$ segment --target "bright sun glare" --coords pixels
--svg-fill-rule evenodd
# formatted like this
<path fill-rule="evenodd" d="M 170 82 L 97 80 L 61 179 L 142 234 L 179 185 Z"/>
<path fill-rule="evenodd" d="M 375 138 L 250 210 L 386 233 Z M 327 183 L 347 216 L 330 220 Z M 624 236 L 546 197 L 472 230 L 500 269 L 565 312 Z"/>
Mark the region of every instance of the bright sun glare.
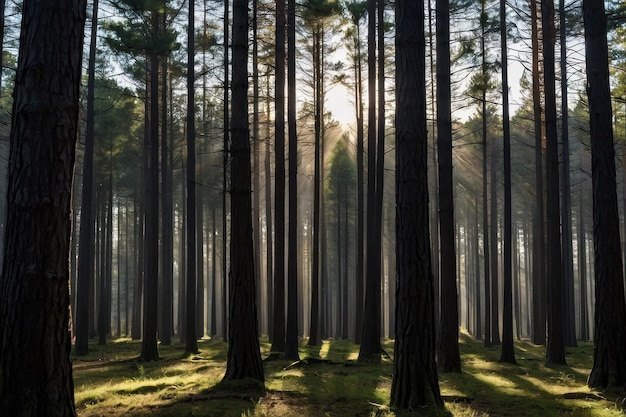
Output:
<path fill-rule="evenodd" d="M 327 93 L 325 107 L 326 105 L 326 110 L 332 113 L 332 118 L 340 123 L 343 129 L 347 129 L 348 125 L 354 123 L 356 118 L 355 114 L 354 105 L 350 99 L 350 91 L 343 85 L 337 84 L 332 86 Z"/>

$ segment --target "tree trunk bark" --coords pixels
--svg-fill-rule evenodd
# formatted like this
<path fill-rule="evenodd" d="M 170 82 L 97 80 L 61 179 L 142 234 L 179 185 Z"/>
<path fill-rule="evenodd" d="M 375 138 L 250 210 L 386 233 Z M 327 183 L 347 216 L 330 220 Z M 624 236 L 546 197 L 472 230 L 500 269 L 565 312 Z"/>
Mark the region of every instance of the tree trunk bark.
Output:
<path fill-rule="evenodd" d="M 606 32 L 607 24 L 604 2 L 600 0 L 583 0 L 583 13 L 585 33 L 585 44 L 587 76 L 587 91 L 589 102 L 592 166 L 596 296 L 595 303 L 594 362 L 588 381 L 589 387 L 623 387 L 626 382 L 626 328 L 623 324 L 626 320 L 626 310 L 620 245 L 614 145 L 609 77 L 607 36 Z"/>
<path fill-rule="evenodd" d="M 454 205 L 452 142 L 451 96 L 450 71 L 450 53 L 449 0 L 437 0 L 436 5 L 437 73 L 437 94 L 436 98 L 437 110 L 437 120 L 439 183 L 439 221 L 441 256 L 441 271 L 440 275 L 441 289 L 441 311 L 438 364 L 440 372 L 461 372 L 461 363 L 458 343 L 459 327 L 459 322 L 456 268 Z"/>
<path fill-rule="evenodd" d="M 87 1 L 59 2 L 28 0 L 23 3 L 20 50 L 15 84 L 7 201 L 7 226 L 0 292 L 0 367 L 0 408 L 4 414 L 12 416 L 76 416 L 70 355 L 71 345 L 69 329 L 69 258 L 70 254 L 72 185 L 76 143 L 79 132 L 79 105 L 84 31 Z"/>
<path fill-rule="evenodd" d="M 433 277 L 431 267 L 428 200 L 426 106 L 424 16 L 424 1 L 396 0 L 396 171 L 397 289 L 396 293 L 397 311 L 394 371 L 391 390 L 391 405 L 403 409 L 414 409 L 425 406 L 444 407 L 440 394 L 435 359 L 434 298 Z"/>
<path fill-rule="evenodd" d="M 95 67 L 97 35 L 98 0 L 94 0 L 92 13 L 87 92 L 87 114 L 85 140 L 81 213 L 79 244 L 78 271 L 76 305 L 74 311 L 76 319 L 76 333 L 75 353 L 78 357 L 88 354 L 89 328 L 89 299 L 90 285 L 93 280 L 93 237 L 94 233 L 93 214 L 93 206 L 94 142 L 94 115 L 95 93 Z M 1 12 L 4 16 L 4 6 Z"/>
<path fill-rule="evenodd" d="M 511 137 L 509 115 L 508 55 L 507 39 L 506 0 L 500 0 L 500 22 L 502 73 L 503 117 L 504 177 L 504 258 L 503 285 L 503 315 L 502 346 L 500 362 L 515 363 L 513 335 L 513 291 L 512 287 L 513 281 L 513 252 L 511 185 Z"/>
<path fill-rule="evenodd" d="M 285 224 L 285 180 L 286 176 L 285 163 L 285 98 L 284 94 L 285 86 L 285 39 L 286 23 L 285 0 L 277 0 L 276 5 L 276 58 L 275 95 L 275 215 L 275 261 L 273 291 L 274 289 L 273 300 L 274 330 L 272 340 L 271 352 L 284 352 L 285 348 Z"/>
<path fill-rule="evenodd" d="M 230 288 L 230 310 L 229 345 L 226 372 L 223 380 L 250 378 L 264 382 L 264 375 L 260 352 L 256 303 L 251 196 L 251 166 L 249 136 L 247 63 L 248 59 L 248 0 L 233 0 L 233 48 L 232 111 L 232 187 L 231 191 L 232 207 L 232 220 Z"/>
<path fill-rule="evenodd" d="M 548 302 L 547 321 L 548 330 L 546 356 L 546 364 L 566 364 L 563 334 L 562 274 L 559 195 L 559 167 L 555 82 L 555 65 L 554 48 L 555 36 L 553 0 L 542 0 L 541 7 L 543 38 L 545 109 L 547 176 L 547 238 L 548 286 L 547 298 Z"/>
<path fill-rule="evenodd" d="M 298 163 L 296 97 L 296 25 L 296 5 L 295 0 L 288 0 L 287 6 L 288 69 L 288 116 L 289 160 L 289 191 L 288 204 L 289 210 L 288 219 L 289 227 L 288 234 L 287 309 L 285 351 L 285 358 L 293 360 L 299 360 L 298 345 L 298 303 L 297 299 L 298 289 L 298 235 L 297 176 Z"/>
<path fill-rule="evenodd" d="M 534 210 L 533 251 L 533 279 L 532 283 L 533 309 L 532 343 L 537 344 L 545 344 L 546 340 L 546 258 L 544 188 L 544 157 L 543 153 L 544 137 L 543 112 L 541 98 L 541 93 L 543 84 L 541 75 L 542 69 L 540 64 L 542 52 L 540 39 L 541 35 L 540 25 L 541 17 L 537 4 L 537 0 L 530 0 L 531 8 L 533 61 L 533 102 L 535 137 L 535 176 L 536 205 Z"/>

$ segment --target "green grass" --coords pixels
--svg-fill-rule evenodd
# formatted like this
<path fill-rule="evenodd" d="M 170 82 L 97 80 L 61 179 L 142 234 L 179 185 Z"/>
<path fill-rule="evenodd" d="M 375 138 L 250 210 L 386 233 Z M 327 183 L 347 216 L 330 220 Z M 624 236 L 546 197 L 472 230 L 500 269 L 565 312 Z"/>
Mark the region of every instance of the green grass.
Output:
<path fill-rule="evenodd" d="M 141 363 L 138 358 L 141 347 L 140 342 L 123 339 L 110 340 L 106 346 L 90 345 L 89 356 L 74 358 L 75 399 L 80 417 L 111 416 L 221 416 L 250 417 L 273 416 L 299 417 L 354 416 L 388 417 L 409 415 L 493 417 L 498 416 L 591 416 L 604 417 L 624 415 L 624 391 L 590 391 L 585 384 L 592 362 L 593 345 L 587 343 L 567 350 L 568 366 L 545 367 L 545 348 L 525 342 L 516 342 L 517 365 L 498 363 L 499 347 L 484 348 L 481 342 L 461 334 L 462 374 L 440 374 L 440 384 L 447 411 L 416 410 L 412 413 L 395 413 L 388 408 L 393 365 L 390 357 L 385 356 L 380 364 L 363 364 L 356 362 L 359 347 L 345 341 L 325 341 L 321 347 L 300 347 L 301 362 L 295 363 L 280 359 L 265 361 L 265 393 L 252 381 L 237 383 L 221 383 L 225 368 L 227 344 L 218 340 L 199 340 L 199 354 L 185 356 L 183 345 L 159 346 L 161 360 Z M 266 340 L 261 343 L 262 354 L 265 359 L 269 354 L 269 345 Z M 393 342 L 388 341 L 383 344 L 386 352 L 393 353 Z"/>

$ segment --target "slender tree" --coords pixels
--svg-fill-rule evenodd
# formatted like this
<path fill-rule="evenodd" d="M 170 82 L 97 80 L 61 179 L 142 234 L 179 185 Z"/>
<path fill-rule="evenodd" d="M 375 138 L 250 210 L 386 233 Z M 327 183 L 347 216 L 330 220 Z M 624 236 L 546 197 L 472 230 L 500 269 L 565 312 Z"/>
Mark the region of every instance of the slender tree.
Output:
<path fill-rule="evenodd" d="M 158 231 L 159 217 L 159 101 L 158 93 L 159 87 L 159 58 L 155 43 L 147 47 L 149 66 L 150 107 L 149 123 L 149 133 L 146 137 L 146 141 L 144 145 L 147 156 L 146 176 L 144 194 L 145 207 L 144 258 L 144 295 L 143 328 L 141 359 L 145 361 L 159 360 L 157 341 L 157 305 L 158 283 L 158 259 L 159 235 Z M 153 40 L 157 38 L 160 18 L 158 9 L 151 10 L 151 24 Z"/>
<path fill-rule="evenodd" d="M 71 344 L 69 329 L 69 264 L 71 233 L 71 209 L 73 173 L 79 118 L 81 70 L 87 1 L 66 1 L 54 2 L 27 0 L 22 4 L 22 21 L 18 65 L 16 76 L 10 140 L 9 178 L 4 260 L 0 282 L 0 408 L 4 414 L 14 416 L 76 416 L 70 356 Z"/>
<path fill-rule="evenodd" d="M 223 20 L 224 30 L 224 80 L 223 103 L 223 135 L 224 147 L 223 151 L 222 202 L 222 287 L 223 294 L 222 313 L 223 322 L 222 325 L 223 337 L 224 341 L 228 339 L 228 317 L 227 310 L 229 297 L 227 296 L 228 276 L 228 256 L 227 258 L 228 226 L 227 210 L 228 202 L 227 194 L 228 176 L 228 170 L 230 142 L 230 108 L 229 104 L 230 62 L 230 14 L 229 10 L 230 0 L 224 0 L 224 16 Z"/>
<path fill-rule="evenodd" d="M 251 187 L 251 166 L 249 136 L 249 123 L 247 94 L 248 86 L 247 72 L 248 50 L 248 0 L 233 0 L 233 52 L 232 59 L 233 67 L 232 90 L 232 187 L 231 191 L 232 207 L 231 246 L 230 295 L 229 344 L 225 380 L 248 378 L 264 381 L 264 377 L 258 335 L 252 226 Z"/>
<path fill-rule="evenodd" d="M 74 312 L 76 316 L 76 330 L 75 355 L 80 356 L 88 354 L 89 328 L 89 298 L 90 284 L 93 280 L 94 264 L 93 243 L 94 228 L 93 215 L 93 182 L 94 160 L 94 122 L 96 47 L 97 39 L 98 0 L 94 0 L 91 23 L 87 93 L 87 113 L 83 170 L 83 179 L 79 249 L 76 307 Z"/>
<path fill-rule="evenodd" d="M 562 174 L 562 191 L 561 195 L 562 201 L 561 209 L 562 229 L 561 236 L 562 248 L 563 300 L 564 312 L 563 316 L 564 342 L 566 346 L 576 346 L 576 324 L 574 285 L 572 227 L 571 192 L 570 163 L 569 130 L 567 55 L 567 23 L 564 0 L 559 0 L 560 67 L 561 105 L 561 126 L 562 160 L 561 168 Z"/>
<path fill-rule="evenodd" d="M 594 239 L 595 259 L 595 279 L 596 297 L 595 302 L 594 361 L 588 380 L 589 387 L 623 387 L 626 382 L 626 327 L 620 324 L 626 323 L 626 312 L 620 243 L 613 130 L 612 123 L 612 110 L 609 80 L 609 64 L 607 38 L 607 20 L 604 3 L 600 0 L 583 0 L 583 13 L 585 33 L 585 49 L 587 76 L 587 92 L 589 104 L 592 163 Z"/>
<path fill-rule="evenodd" d="M 541 7 L 543 38 L 545 110 L 547 174 L 547 248 L 548 274 L 548 291 L 547 295 L 548 305 L 547 317 L 548 332 L 547 339 L 546 364 L 565 364 L 565 352 L 563 336 L 562 280 L 560 220 L 559 197 L 559 171 L 557 125 L 555 81 L 555 43 L 554 8 L 553 0 L 542 0 Z"/>
<path fill-rule="evenodd" d="M 424 406 L 443 407 L 439 386 L 435 358 L 434 299 L 433 276 L 431 268 L 428 198 L 425 59 L 424 16 L 424 1 L 396 0 L 396 57 L 396 212 L 397 250 L 396 333 L 394 370 L 391 391 L 391 405 L 403 409 L 416 409 Z"/>
<path fill-rule="evenodd" d="M 458 308 L 456 274 L 455 230 L 454 213 L 454 197 L 452 145 L 451 92 L 450 59 L 450 9 L 449 0 L 437 0 L 436 7 L 437 95 L 436 99 L 437 109 L 437 119 L 439 187 L 439 218 L 441 257 L 441 312 L 438 363 L 441 372 L 461 372 L 461 365 L 458 341 Z"/>
<path fill-rule="evenodd" d="M 296 44 L 295 40 L 296 24 L 296 0 L 287 0 L 287 21 L 288 81 L 288 127 L 289 149 L 289 224 L 288 237 L 287 310 L 285 352 L 285 357 L 294 360 L 299 360 L 298 345 L 298 309 L 297 290 L 298 278 L 297 274 L 298 266 L 298 256 L 297 235 L 298 231 L 297 200 L 297 173 L 298 163 L 296 97 Z"/>
<path fill-rule="evenodd" d="M 187 200 L 186 232 L 187 242 L 186 265 L 186 315 L 185 352 L 194 353 L 198 351 L 197 338 L 196 312 L 198 308 L 197 303 L 197 254 L 196 195 L 196 140 L 195 117 L 195 90 L 194 86 L 195 76 L 195 0 L 189 0 L 188 32 L 187 91 L 187 162 L 186 166 L 187 170 L 186 180 Z"/>
<path fill-rule="evenodd" d="M 368 63 L 368 116 L 367 135 L 368 139 L 367 212 L 367 228 L 366 257 L 364 316 L 362 338 L 359 353 L 359 360 L 368 361 L 380 361 L 381 349 L 380 340 L 381 316 L 380 312 L 381 292 L 380 286 L 381 280 L 381 272 L 379 259 L 381 255 L 380 234 L 376 236 L 376 164 L 377 123 L 376 118 L 376 10 L 377 0 L 367 0 L 368 29 L 367 34 L 368 40 L 367 45 Z"/>
<path fill-rule="evenodd" d="M 274 310 L 273 333 L 271 350 L 277 352 L 283 352 L 285 348 L 285 263 L 284 255 L 285 237 L 285 109 L 285 64 L 286 54 L 285 50 L 286 22 L 285 0 L 276 0 L 276 45 L 275 53 L 276 65 L 275 88 L 275 208 L 275 261 L 273 290 Z"/>
<path fill-rule="evenodd" d="M 534 229 L 533 234 L 533 250 L 532 315 L 533 319 L 532 334 L 532 341 L 536 344 L 545 344 L 546 338 L 546 260 L 544 182 L 544 136 L 543 111 L 541 97 L 543 83 L 541 75 L 543 70 L 541 64 L 542 59 L 541 30 L 541 13 L 536 0 L 530 0 L 532 35 L 532 76 L 533 110 L 535 145 L 535 179 L 536 201 L 533 214 Z"/>
<path fill-rule="evenodd" d="M 503 114 L 502 119 L 503 125 L 504 169 L 504 258 L 503 285 L 503 312 L 501 362 L 515 363 L 513 336 L 513 304 L 512 300 L 513 248 L 512 224 L 511 177 L 511 140 L 509 108 L 508 62 L 506 0 L 500 0 L 500 23 L 502 74 Z"/>

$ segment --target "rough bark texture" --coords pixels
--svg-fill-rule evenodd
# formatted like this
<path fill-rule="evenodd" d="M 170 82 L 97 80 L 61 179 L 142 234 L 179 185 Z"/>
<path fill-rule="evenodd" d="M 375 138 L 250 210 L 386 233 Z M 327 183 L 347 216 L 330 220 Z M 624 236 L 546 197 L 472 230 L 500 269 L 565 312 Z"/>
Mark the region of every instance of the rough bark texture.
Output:
<path fill-rule="evenodd" d="M 440 372 L 461 372 L 461 365 L 458 341 L 458 299 L 456 281 L 456 262 L 455 239 L 452 140 L 450 66 L 450 48 L 449 0 L 437 0 L 436 5 L 437 63 L 437 117 L 439 188 L 439 217 L 441 256 L 441 328 L 438 361 Z"/>
<path fill-rule="evenodd" d="M 249 135 L 247 89 L 248 13 L 247 0 L 235 0 L 233 4 L 233 58 L 232 101 L 232 186 L 231 197 L 232 205 L 231 250 L 229 347 L 225 380 L 252 378 L 260 381 L 264 380 L 258 335 L 252 226 L 251 187 L 251 169 Z"/>
<path fill-rule="evenodd" d="M 391 405 L 403 409 L 414 409 L 425 406 L 443 407 L 440 393 L 435 358 L 434 293 L 430 251 L 427 170 L 426 92 L 425 83 L 424 1 L 398 0 L 396 4 L 396 210 L 397 255 L 396 332 L 394 372 L 391 390 Z"/>
<path fill-rule="evenodd" d="M 0 285 L 0 408 L 6 416 L 75 416 L 75 411 L 70 353 L 69 314 L 69 262 L 71 227 L 71 201 L 73 173 L 78 126 L 79 98 L 84 27 L 86 15 L 86 1 L 64 1 L 52 2 L 28 0 L 23 3 L 21 40 L 15 86 L 9 167 L 8 210 L 4 260 Z"/>
<path fill-rule="evenodd" d="M 595 303 L 594 362 L 588 381 L 590 387 L 624 386 L 626 382 L 626 328 L 623 324 L 626 320 L 626 314 L 620 245 L 613 130 L 612 125 L 612 113 L 609 80 L 608 53 L 606 30 L 607 24 L 603 0 L 583 0 L 583 8 L 587 77 L 587 89 L 590 111 L 590 129 L 592 154 L 593 208 L 595 263 L 595 277 L 596 299 Z"/>

